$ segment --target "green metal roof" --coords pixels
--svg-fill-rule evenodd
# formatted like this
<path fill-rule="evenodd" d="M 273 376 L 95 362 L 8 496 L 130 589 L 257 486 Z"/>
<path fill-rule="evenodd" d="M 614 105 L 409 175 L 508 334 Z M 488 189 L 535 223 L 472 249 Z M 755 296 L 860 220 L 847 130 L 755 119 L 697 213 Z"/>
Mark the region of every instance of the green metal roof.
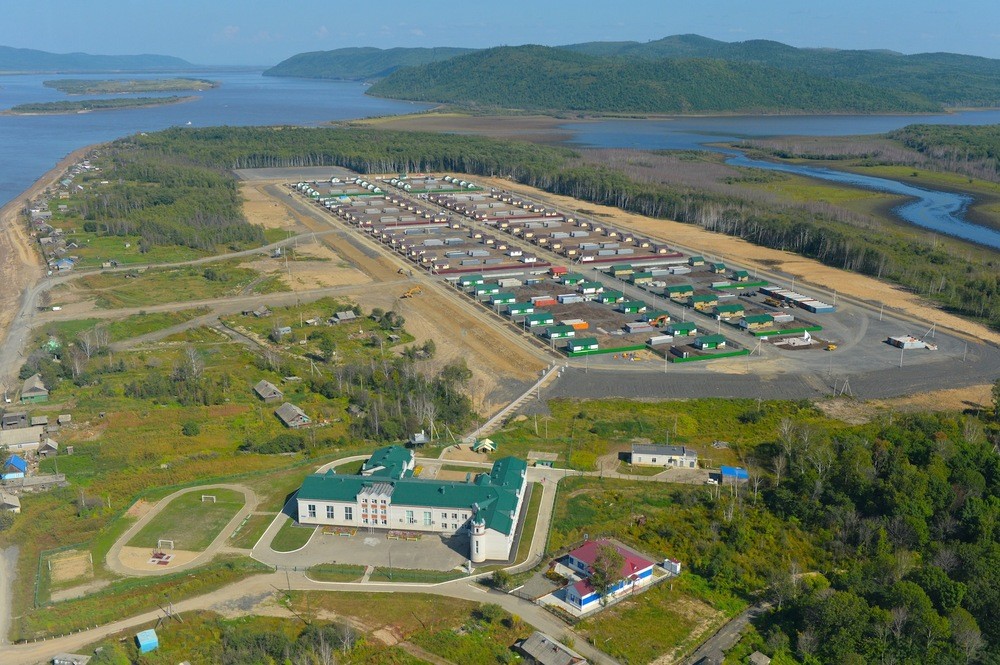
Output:
<path fill-rule="evenodd" d="M 633 266 L 630 264 L 619 264 L 617 265 L 613 265 L 611 269 L 616 272 L 628 271 L 633 270 Z"/>
<path fill-rule="evenodd" d="M 755 314 L 749 315 L 743 317 L 747 323 L 770 323 L 774 321 L 773 315 L 768 314 Z"/>
<path fill-rule="evenodd" d="M 694 290 L 692 285 L 684 284 L 678 285 L 670 285 L 666 287 L 666 292 L 669 293 L 692 292 Z"/>
<path fill-rule="evenodd" d="M 464 284 L 472 284 L 484 281 L 484 276 L 477 274 L 473 274 L 471 275 L 467 275 L 459 278 L 459 283 Z"/>
<path fill-rule="evenodd" d="M 687 332 L 696 329 L 696 323 L 692 322 L 675 322 L 668 325 L 668 330 L 675 331 L 682 331 Z"/>
<path fill-rule="evenodd" d="M 718 300 L 718 296 L 709 294 L 699 294 L 690 296 L 689 299 L 692 302 L 713 302 Z"/>
<path fill-rule="evenodd" d="M 614 290 L 605 290 L 602 295 L 605 298 L 619 298 L 624 297 L 624 293 L 620 291 Z"/>
<path fill-rule="evenodd" d="M 569 343 L 570 348 L 577 347 L 589 348 L 589 347 L 598 345 L 598 340 L 595 338 L 579 338 L 571 341 Z"/>
<path fill-rule="evenodd" d="M 412 451 L 400 446 L 387 446 L 374 451 L 371 456 L 362 466 L 363 471 L 377 470 L 369 475 L 376 477 L 382 477 L 401 478 L 408 471 L 407 467 L 413 456 Z"/>
<path fill-rule="evenodd" d="M 576 330 L 570 325 L 554 325 L 546 328 L 546 334 L 549 335 L 564 333 L 568 333 Z"/>
<path fill-rule="evenodd" d="M 585 281 L 585 275 L 578 273 L 568 273 L 562 276 L 563 283 L 573 283 Z"/>
<path fill-rule="evenodd" d="M 478 507 L 477 518 L 482 519 L 487 527 L 509 535 L 514 523 L 513 513 L 519 501 L 515 491 L 520 487 L 522 474 L 527 468 L 527 463 L 511 456 L 496 461 L 490 474 L 481 474 L 471 483 L 404 478 L 391 480 L 354 475 L 338 475 L 331 470 L 325 473 L 307 476 L 297 494 L 297 498 L 307 500 L 353 502 L 364 487 L 384 482 L 392 487 L 392 503 L 397 505 L 436 508 L 455 508 L 472 509 Z"/>
<path fill-rule="evenodd" d="M 709 335 L 697 336 L 694 341 L 695 345 L 702 344 L 723 344 L 727 341 L 724 336 L 720 334 L 713 334 Z"/>
<path fill-rule="evenodd" d="M 634 272 L 632 276 L 633 281 L 637 279 L 650 279 L 653 277 L 653 273 L 649 271 L 641 271 L 639 272 Z"/>
<path fill-rule="evenodd" d="M 742 305 L 738 304 L 722 304 L 715 307 L 716 311 L 721 312 L 731 312 L 729 313 L 741 312 L 745 309 Z"/>
<path fill-rule="evenodd" d="M 735 276 L 739 276 L 748 277 L 750 273 L 746 270 L 734 270 L 733 273 Z"/>

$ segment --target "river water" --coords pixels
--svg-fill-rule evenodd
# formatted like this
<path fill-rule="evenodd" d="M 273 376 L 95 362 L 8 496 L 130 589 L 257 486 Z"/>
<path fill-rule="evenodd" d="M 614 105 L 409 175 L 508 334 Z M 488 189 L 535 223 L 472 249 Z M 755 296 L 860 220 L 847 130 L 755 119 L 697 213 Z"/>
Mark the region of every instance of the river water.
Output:
<path fill-rule="evenodd" d="M 334 120 L 409 113 L 424 109 L 429 105 L 367 97 L 364 84 L 261 76 L 259 70 L 198 71 L 189 75 L 221 82 L 218 88 L 193 94 L 198 98 L 193 102 L 149 108 L 48 116 L 0 116 L 0 206 L 22 192 L 63 157 L 77 148 L 143 131 L 154 131 L 173 126 L 261 125 L 290 124 L 311 126 Z M 709 142 L 738 141 L 743 138 L 784 135 L 831 136 L 883 133 L 913 123 L 978 125 L 1000 123 L 1000 111 L 977 111 L 921 116 L 761 116 L 687 117 L 651 120 L 613 120 L 566 124 L 562 128 L 573 135 L 572 144 L 609 148 L 666 149 L 715 149 L 704 146 Z M 914 200 L 895 208 L 895 214 L 912 224 L 1000 249 L 1000 232 L 967 222 L 963 214 L 972 199 L 965 195 L 924 189 L 888 179 L 751 159 L 735 151 L 727 151 L 733 165 L 784 171 L 907 196 Z M 20 103 L 73 99 L 41 84 L 54 75 L 0 76 L 0 111 Z M 72 78 L 113 78 L 117 75 L 76 75 Z M 128 74 L 116 77 L 135 78 L 161 76 Z"/>
<path fill-rule="evenodd" d="M 62 115 L 0 116 L 0 205 L 5 204 L 24 190 L 74 149 L 144 131 L 155 131 L 173 126 L 264 125 L 290 124 L 311 126 L 330 121 L 410 113 L 425 109 L 428 105 L 375 98 L 364 94 L 366 88 L 363 84 L 260 76 L 260 71 L 200 71 L 181 75 L 220 81 L 220 87 L 206 91 L 135 95 L 140 96 L 197 96 L 197 101 L 156 107 Z M 22 103 L 103 97 L 98 95 L 71 97 L 42 85 L 43 81 L 55 78 L 161 78 L 167 75 L 76 75 L 64 77 L 49 74 L 0 76 L 0 111 Z"/>
<path fill-rule="evenodd" d="M 969 195 L 923 188 L 890 179 L 856 174 L 836 170 L 751 159 L 741 152 L 707 145 L 716 142 L 737 142 L 741 139 L 788 135 L 799 136 L 840 136 L 884 133 L 913 123 L 983 125 L 1000 123 L 1000 110 L 990 110 L 926 116 L 755 116 L 676 118 L 661 120 L 621 120 L 566 124 L 559 128 L 574 134 L 571 143 L 585 147 L 690 150 L 713 150 L 729 155 L 725 163 L 737 166 L 752 167 L 801 175 L 908 197 L 912 200 L 896 207 L 892 212 L 904 221 L 927 229 L 967 240 L 1000 250 L 1000 231 L 974 224 L 966 220 L 964 213 L 973 200 Z"/>

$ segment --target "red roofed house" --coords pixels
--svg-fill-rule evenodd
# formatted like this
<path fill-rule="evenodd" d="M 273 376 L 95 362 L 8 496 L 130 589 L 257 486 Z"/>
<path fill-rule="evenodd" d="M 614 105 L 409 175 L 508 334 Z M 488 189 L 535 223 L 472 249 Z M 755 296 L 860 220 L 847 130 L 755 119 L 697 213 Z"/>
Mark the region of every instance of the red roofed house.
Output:
<path fill-rule="evenodd" d="M 592 566 L 597 557 L 598 549 L 606 543 L 616 548 L 624 560 L 620 574 L 620 581 L 612 585 L 607 595 L 611 598 L 627 593 L 636 587 L 645 586 L 651 582 L 654 563 L 606 539 L 587 541 L 583 546 L 569 553 L 567 566 L 583 575 L 590 576 L 593 570 Z M 591 609 L 601 600 L 600 594 L 592 585 L 588 579 L 584 579 L 566 588 L 566 600 L 583 611 Z"/>

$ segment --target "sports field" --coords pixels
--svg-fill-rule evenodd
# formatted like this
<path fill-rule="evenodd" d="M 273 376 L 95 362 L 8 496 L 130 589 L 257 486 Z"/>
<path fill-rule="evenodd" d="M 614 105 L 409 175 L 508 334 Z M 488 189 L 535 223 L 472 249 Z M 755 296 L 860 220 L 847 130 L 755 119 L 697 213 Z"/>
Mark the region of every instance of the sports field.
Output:
<path fill-rule="evenodd" d="M 156 548 L 160 539 L 173 540 L 175 550 L 201 551 L 206 549 L 219 534 L 222 529 L 244 505 L 244 497 L 241 492 L 225 489 L 203 490 L 196 488 L 174 499 L 126 544 L 132 547 Z M 208 495 L 217 497 L 214 502 L 201 498 Z"/>

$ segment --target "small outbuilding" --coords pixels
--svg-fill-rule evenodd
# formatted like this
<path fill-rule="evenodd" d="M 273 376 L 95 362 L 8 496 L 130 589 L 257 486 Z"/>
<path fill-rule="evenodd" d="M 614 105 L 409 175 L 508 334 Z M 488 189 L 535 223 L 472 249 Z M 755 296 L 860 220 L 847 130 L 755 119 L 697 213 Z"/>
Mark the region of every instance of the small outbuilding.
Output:
<path fill-rule="evenodd" d="M 0 511 L 6 511 L 18 514 L 21 512 L 21 506 L 19 498 L 16 495 L 10 494 L 0 491 Z"/>
<path fill-rule="evenodd" d="M 705 264 L 705 259 L 701 256 L 696 255 L 689 257 L 688 262 L 689 266 L 700 266 Z"/>
<path fill-rule="evenodd" d="M 668 285 L 665 289 L 665 295 L 670 298 L 677 299 L 685 298 L 693 293 L 694 289 L 692 285 L 688 284 L 676 284 L 674 285 Z"/>
<path fill-rule="evenodd" d="M 726 338 L 722 335 L 717 334 L 713 335 L 697 336 L 693 343 L 694 347 L 701 350 L 708 350 L 725 348 L 726 344 Z"/>
<path fill-rule="evenodd" d="M 86 665 L 90 662 L 91 657 L 86 655 L 67 653 L 63 652 L 55 655 L 52 659 L 52 665 Z"/>
<path fill-rule="evenodd" d="M 595 351 L 599 349 L 599 344 L 597 338 L 579 338 L 568 341 L 567 350 L 573 353 L 587 351 Z"/>
<path fill-rule="evenodd" d="M 147 629 L 136 634 L 135 639 L 137 645 L 140 653 L 148 653 L 155 650 L 159 647 L 158 637 L 154 629 Z"/>
<path fill-rule="evenodd" d="M 697 325 L 693 322 L 674 322 L 669 324 L 666 329 L 667 334 L 675 337 L 680 336 L 693 336 L 697 334 Z"/>
<path fill-rule="evenodd" d="M 271 383 L 265 380 L 261 380 L 254 386 L 253 390 L 257 397 L 266 403 L 271 403 L 279 401 L 283 399 L 283 392 Z"/>
<path fill-rule="evenodd" d="M 723 482 L 745 482 L 749 480 L 749 475 L 747 470 L 741 467 L 726 466 L 724 465 L 720 467 L 720 475 Z"/>
<path fill-rule="evenodd" d="M 714 313 L 717 318 L 726 320 L 743 316 L 745 310 L 742 304 L 736 303 L 728 303 L 717 305 L 714 310 Z"/>
<path fill-rule="evenodd" d="M 747 330 L 756 330 L 773 327 L 774 322 L 774 317 L 769 314 L 755 314 L 743 316 L 739 326 Z"/>
<path fill-rule="evenodd" d="M 532 665 L 587 665 L 588 661 L 576 652 L 546 634 L 536 631 L 527 638 L 515 643 L 515 649 L 522 654 L 525 663 Z"/>
<path fill-rule="evenodd" d="M 634 465 L 664 467 L 697 468 L 698 454 L 693 450 L 684 446 L 666 445 L 632 444 L 630 463 Z"/>
<path fill-rule="evenodd" d="M 772 659 L 766 655 L 759 651 L 755 651 L 747 657 L 747 662 L 751 665 L 770 665 Z"/>
<path fill-rule="evenodd" d="M 28 466 L 26 460 L 16 454 L 9 456 L 4 463 L 2 469 L 0 469 L 0 480 L 11 480 L 24 478 L 27 472 Z"/>
<path fill-rule="evenodd" d="M 285 402 L 273 412 L 286 427 L 293 429 L 304 427 L 310 424 L 311 420 L 302 409 L 295 405 Z"/>
<path fill-rule="evenodd" d="M 475 452 L 495 452 L 497 449 L 497 444 L 489 438 L 478 439 L 473 445 L 471 449 Z"/>

